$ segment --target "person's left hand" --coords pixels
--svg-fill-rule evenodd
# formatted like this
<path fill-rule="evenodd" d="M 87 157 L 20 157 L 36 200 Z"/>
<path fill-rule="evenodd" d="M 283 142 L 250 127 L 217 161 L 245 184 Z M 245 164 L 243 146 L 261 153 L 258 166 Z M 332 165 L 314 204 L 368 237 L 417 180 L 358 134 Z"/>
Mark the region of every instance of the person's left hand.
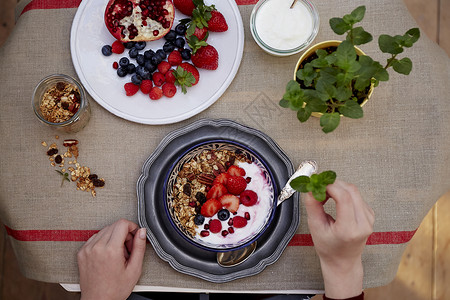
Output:
<path fill-rule="evenodd" d="M 80 276 L 81 300 L 88 300 L 93 299 L 124 300 L 129 296 L 141 275 L 143 261 L 146 245 L 146 233 L 145 228 L 139 229 L 138 225 L 125 219 L 121 219 L 92 236 L 78 252 L 77 257 Z"/>

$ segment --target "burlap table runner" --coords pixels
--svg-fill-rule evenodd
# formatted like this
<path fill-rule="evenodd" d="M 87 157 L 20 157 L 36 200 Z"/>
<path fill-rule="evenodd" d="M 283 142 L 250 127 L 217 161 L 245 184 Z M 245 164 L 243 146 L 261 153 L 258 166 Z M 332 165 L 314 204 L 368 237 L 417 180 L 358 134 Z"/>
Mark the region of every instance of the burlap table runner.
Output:
<path fill-rule="evenodd" d="M 0 218 L 6 226 L 22 272 L 27 277 L 43 281 L 77 283 L 76 253 L 86 237 L 77 236 L 77 230 L 98 230 L 120 218 L 137 221 L 137 200 L 135 186 L 143 163 L 167 133 L 201 118 L 228 118 L 263 131 L 275 140 L 297 166 L 304 159 L 317 159 L 321 170 L 331 169 L 336 171 L 339 178 L 356 184 L 376 213 L 375 231 L 364 254 L 365 287 L 385 285 L 395 276 L 402 252 L 428 210 L 450 187 L 449 148 L 450 144 L 449 59 L 443 51 L 423 34 L 417 45 L 407 51 L 415 66 L 409 77 L 391 73 L 390 81 L 379 86 L 365 108 L 365 118 L 357 120 L 345 119 L 334 133 L 326 135 L 321 132 L 318 120 L 311 120 L 304 124 L 298 122 L 294 113 L 277 106 L 299 55 L 283 58 L 272 57 L 264 53 L 253 41 L 248 27 L 250 14 L 255 0 L 239 6 L 245 28 L 245 46 L 241 66 L 231 86 L 213 106 L 193 118 L 176 124 L 160 126 L 140 125 L 114 116 L 91 99 L 92 119 L 84 131 L 71 135 L 61 135 L 60 139 L 75 138 L 80 141 L 80 161 L 108 180 L 107 185 L 94 199 L 89 193 L 76 191 L 72 183 L 60 187 L 60 179 L 50 166 L 41 141 L 55 141 L 55 132 L 39 123 L 30 106 L 32 92 L 38 81 L 50 73 L 65 73 L 76 77 L 70 55 L 69 34 L 76 8 L 29 10 L 18 19 L 17 26 L 7 42 L 0 50 L 0 102 L 1 165 L 0 186 Z M 322 289 L 322 279 L 317 258 L 312 244 L 302 239 L 308 237 L 304 207 L 295 241 L 288 246 L 279 260 L 258 275 L 222 284 L 215 284 L 179 273 L 158 257 L 149 244 L 140 284 L 151 286 L 245 291 Z M 381 33 L 399 34 L 416 25 L 401 0 L 361 1 L 337 1 L 315 0 L 321 19 L 321 28 L 315 42 L 337 38 L 328 27 L 328 18 L 341 16 L 361 4 L 368 6 L 364 27 L 376 37 Z M 378 54 L 376 41 L 362 47 L 364 51 L 379 61 L 385 60 Z M 72 241 L 63 241 L 69 231 Z"/>

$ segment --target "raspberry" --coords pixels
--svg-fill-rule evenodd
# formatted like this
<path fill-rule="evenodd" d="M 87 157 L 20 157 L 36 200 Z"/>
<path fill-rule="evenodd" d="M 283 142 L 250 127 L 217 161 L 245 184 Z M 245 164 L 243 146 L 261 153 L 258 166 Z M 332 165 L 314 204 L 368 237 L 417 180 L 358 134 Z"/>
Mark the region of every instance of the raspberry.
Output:
<path fill-rule="evenodd" d="M 148 80 L 142 80 L 140 87 L 141 91 L 145 94 L 149 94 L 151 89 L 152 89 L 153 85 L 152 81 L 147 79 Z"/>
<path fill-rule="evenodd" d="M 158 87 L 154 86 L 156 87 L 154 87 L 150 90 L 149 95 L 150 99 L 155 100 L 157 100 L 161 98 L 163 94 L 162 90 Z"/>
<path fill-rule="evenodd" d="M 246 226 L 248 221 L 246 218 L 239 216 L 237 216 L 233 218 L 233 226 L 236 228 L 241 228 Z"/>
<path fill-rule="evenodd" d="M 119 41 L 117 40 L 114 42 L 113 43 L 111 47 L 112 47 L 112 52 L 117 54 L 121 54 L 123 53 L 125 48 L 123 44 Z"/>
<path fill-rule="evenodd" d="M 172 83 L 165 83 L 162 87 L 162 89 L 163 93 L 166 97 L 171 98 L 175 95 L 177 90 L 174 84 Z"/>
<path fill-rule="evenodd" d="M 157 67 L 159 72 L 163 74 L 163 75 L 167 73 L 170 69 L 171 68 L 171 64 L 170 63 L 166 61 L 161 61 L 163 62 L 159 63 Z"/>
<path fill-rule="evenodd" d="M 136 85 L 130 82 L 131 83 L 126 83 L 124 86 L 125 91 L 127 96 L 132 96 L 136 94 L 139 90 L 139 86 Z"/>
<path fill-rule="evenodd" d="M 177 66 L 181 64 L 183 60 L 180 52 L 178 51 L 174 51 L 170 53 L 168 57 L 168 63 L 173 66 Z"/>
<path fill-rule="evenodd" d="M 160 85 L 161 87 L 164 82 L 165 82 L 165 78 L 163 74 L 159 72 L 156 72 L 154 73 L 152 78 L 155 85 L 159 87 Z"/>
<path fill-rule="evenodd" d="M 173 72 L 175 71 L 173 70 L 168 71 L 165 75 L 165 81 L 168 83 L 175 83 L 176 79 Z"/>
<path fill-rule="evenodd" d="M 219 233 L 222 229 L 222 225 L 220 221 L 216 219 L 212 219 L 214 220 L 210 220 L 209 225 L 209 230 L 213 233 Z"/>

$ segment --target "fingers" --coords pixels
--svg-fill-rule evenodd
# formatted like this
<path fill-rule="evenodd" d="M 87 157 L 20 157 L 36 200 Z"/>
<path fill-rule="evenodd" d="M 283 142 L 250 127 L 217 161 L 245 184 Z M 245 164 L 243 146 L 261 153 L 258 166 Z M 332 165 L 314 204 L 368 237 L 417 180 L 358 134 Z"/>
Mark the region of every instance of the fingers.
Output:
<path fill-rule="evenodd" d="M 126 243 L 127 239 L 130 240 L 131 238 L 130 234 L 135 235 L 133 233 L 139 228 L 137 224 L 128 220 L 124 219 L 120 219 L 112 225 L 112 229 L 108 232 L 110 232 L 110 236 L 108 242 L 111 246 L 116 247 L 122 246 Z"/>
<path fill-rule="evenodd" d="M 355 209 L 353 196 L 353 192 L 348 184 L 337 179 L 333 184 L 327 186 L 327 191 L 330 196 L 336 203 L 336 221 L 338 222 L 342 220 L 346 221 L 355 219 Z"/>
<path fill-rule="evenodd" d="M 140 228 L 136 233 L 133 240 L 133 244 L 132 249 L 129 260 L 128 261 L 128 268 L 130 268 L 136 272 L 140 274 L 142 270 L 142 264 L 144 257 L 146 246 L 146 229 L 144 228 Z"/>
<path fill-rule="evenodd" d="M 321 203 L 315 199 L 312 195 L 312 193 L 308 192 L 310 193 L 305 194 L 304 204 L 307 212 L 308 218 L 308 222 L 316 222 L 320 224 L 321 223 L 327 222 L 327 215 L 324 210 L 323 203 Z"/>

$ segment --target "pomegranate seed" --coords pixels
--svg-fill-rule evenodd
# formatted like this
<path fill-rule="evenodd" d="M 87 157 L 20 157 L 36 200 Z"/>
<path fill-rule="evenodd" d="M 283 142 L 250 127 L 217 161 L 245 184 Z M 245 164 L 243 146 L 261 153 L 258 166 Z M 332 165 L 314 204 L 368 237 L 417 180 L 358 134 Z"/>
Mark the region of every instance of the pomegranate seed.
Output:
<path fill-rule="evenodd" d="M 209 234 L 209 231 L 204 230 L 200 232 L 200 234 L 202 237 L 206 237 L 209 236 L 210 232 Z"/>
<path fill-rule="evenodd" d="M 245 219 L 250 220 L 250 216 L 249 212 L 245 212 L 245 216 L 244 214 L 245 218 Z"/>
<path fill-rule="evenodd" d="M 251 182 L 251 177 L 246 177 L 246 182 L 249 183 Z"/>
<path fill-rule="evenodd" d="M 230 227 L 229 226 L 228 231 L 230 234 L 234 233 L 234 228 L 232 227 Z"/>
<path fill-rule="evenodd" d="M 159 30 L 154 30 L 153 33 L 154 36 L 157 36 L 159 34 Z"/>
<path fill-rule="evenodd" d="M 233 225 L 233 220 L 231 217 L 228 221 L 228 225 L 231 226 Z"/>
<path fill-rule="evenodd" d="M 230 233 L 226 230 L 223 230 L 222 232 L 222 236 L 224 236 L 224 237 L 228 235 Z"/>
<path fill-rule="evenodd" d="M 114 61 L 116 62 L 113 62 L 113 67 L 114 69 L 118 69 L 118 62 Z"/>
<path fill-rule="evenodd" d="M 205 230 L 208 230 L 209 228 L 209 224 L 205 224 L 204 227 Z"/>

